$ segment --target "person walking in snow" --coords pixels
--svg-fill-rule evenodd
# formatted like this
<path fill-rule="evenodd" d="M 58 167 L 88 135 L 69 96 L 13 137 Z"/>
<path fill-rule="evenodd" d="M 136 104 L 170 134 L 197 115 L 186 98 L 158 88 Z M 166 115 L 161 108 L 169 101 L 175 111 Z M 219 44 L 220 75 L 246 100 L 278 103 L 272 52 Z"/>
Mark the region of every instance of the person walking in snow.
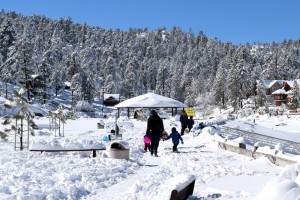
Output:
<path fill-rule="evenodd" d="M 150 135 L 151 143 L 151 155 L 154 156 L 158 157 L 157 153 L 160 139 L 161 139 L 164 129 L 163 121 L 162 120 L 154 109 L 153 111 L 152 109 L 151 114 L 147 121 L 147 129 L 146 134 Z"/>
<path fill-rule="evenodd" d="M 194 123 L 193 116 L 190 116 L 189 120 L 188 118 L 188 127 L 189 133 L 193 127 Z"/>
<path fill-rule="evenodd" d="M 144 149 L 146 153 L 148 148 L 149 151 L 151 151 L 151 141 L 150 136 L 146 134 L 144 137 Z"/>
<path fill-rule="evenodd" d="M 180 116 L 181 130 L 181 136 L 184 135 L 184 132 L 188 125 L 188 117 L 184 109 L 183 108 L 182 113 Z"/>
<path fill-rule="evenodd" d="M 163 140 L 167 140 L 171 138 L 172 138 L 173 146 L 173 152 L 179 153 L 178 152 L 178 151 L 177 147 L 179 143 L 179 141 L 180 139 L 182 144 L 183 144 L 183 140 L 181 136 L 177 131 L 175 127 L 174 126 L 171 130 L 171 134 L 166 138 Z"/>

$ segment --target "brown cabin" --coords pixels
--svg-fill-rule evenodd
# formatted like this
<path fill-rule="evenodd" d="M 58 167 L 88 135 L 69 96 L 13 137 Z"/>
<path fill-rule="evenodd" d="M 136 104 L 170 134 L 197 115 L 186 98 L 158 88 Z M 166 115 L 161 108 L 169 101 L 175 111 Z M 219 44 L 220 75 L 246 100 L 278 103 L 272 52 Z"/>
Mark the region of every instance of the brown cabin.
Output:
<path fill-rule="evenodd" d="M 282 104 L 286 104 L 287 102 L 287 95 L 285 90 L 283 89 L 279 89 L 277 90 L 272 93 L 272 97 L 276 106 L 281 106 Z"/>

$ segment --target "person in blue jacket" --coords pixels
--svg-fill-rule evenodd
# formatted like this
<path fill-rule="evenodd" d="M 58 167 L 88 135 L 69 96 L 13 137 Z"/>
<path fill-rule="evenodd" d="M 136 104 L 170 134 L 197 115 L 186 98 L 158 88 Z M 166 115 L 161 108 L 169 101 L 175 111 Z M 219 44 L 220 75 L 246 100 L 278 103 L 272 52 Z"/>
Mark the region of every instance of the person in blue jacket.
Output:
<path fill-rule="evenodd" d="M 198 126 L 195 128 L 200 129 L 202 130 L 205 126 L 206 127 L 203 122 L 200 122 Z"/>
<path fill-rule="evenodd" d="M 201 122 L 195 127 L 195 133 L 198 134 L 202 133 L 202 129 L 206 127 L 207 126 L 203 124 L 205 123 Z"/>
<path fill-rule="evenodd" d="M 178 152 L 177 147 L 179 143 L 179 141 L 180 139 L 182 144 L 183 144 L 183 140 L 181 136 L 177 131 L 175 127 L 174 126 L 171 130 L 171 134 L 166 138 L 163 140 L 167 140 L 171 138 L 172 138 L 173 146 L 173 152 Z"/>

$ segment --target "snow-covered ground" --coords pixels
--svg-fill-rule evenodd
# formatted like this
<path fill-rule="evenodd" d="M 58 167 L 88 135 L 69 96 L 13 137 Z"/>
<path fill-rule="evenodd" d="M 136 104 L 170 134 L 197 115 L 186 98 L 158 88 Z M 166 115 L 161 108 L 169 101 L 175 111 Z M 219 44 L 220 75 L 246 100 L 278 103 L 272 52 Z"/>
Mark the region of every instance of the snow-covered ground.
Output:
<path fill-rule="evenodd" d="M 93 158 L 90 152 L 48 153 L 32 152 L 27 150 L 15 151 L 13 147 L 14 138 L 10 137 L 8 142 L 0 140 L 0 199 L 34 199 L 38 200 L 49 199 L 102 199 L 116 200 L 120 199 L 137 200 L 167 199 L 171 192 L 171 188 L 183 179 L 192 175 L 196 177 L 196 181 L 193 195 L 188 198 L 194 200 L 228 199 L 235 200 L 291 200 L 300 199 L 300 175 L 300 164 L 283 167 L 275 166 L 266 158 L 255 159 L 218 148 L 214 129 L 209 127 L 204 129 L 200 135 L 194 138 L 191 133 L 183 136 L 184 144 L 180 144 L 178 148 L 181 153 L 172 153 L 172 144 L 170 140 L 160 142 L 158 157 L 152 157 L 149 152 L 143 152 L 143 138 L 146 128 L 146 122 L 130 119 L 135 127 L 124 127 L 121 131 L 123 135 L 123 140 L 129 144 L 130 152 L 130 159 L 126 160 L 110 158 L 110 141 L 103 141 L 111 129 L 96 129 L 99 119 L 87 118 L 80 118 L 76 120 L 69 120 L 65 126 L 65 138 L 54 137 L 54 132 L 47 129 L 36 130 L 36 136 L 30 136 L 30 141 L 36 144 L 44 142 L 49 144 L 58 143 L 63 144 L 72 142 L 105 145 L 108 150 L 97 152 L 97 157 Z M 298 117 L 293 116 L 289 118 L 279 119 L 285 122 L 279 126 L 275 126 L 279 118 L 260 117 L 255 119 L 257 133 L 263 127 L 271 132 L 275 131 L 296 139 L 300 136 L 300 125 Z M 243 121 L 228 121 L 227 125 L 243 128 L 250 128 L 246 126 L 253 119 L 243 119 Z M 41 118 L 34 121 L 42 127 L 49 122 L 47 118 Z M 169 120 L 164 120 L 165 130 L 170 133 L 171 128 Z M 115 119 L 103 119 L 106 124 L 113 123 Z M 1 126 L 1 131 L 5 127 Z M 178 125 L 177 130 L 181 130 Z"/>

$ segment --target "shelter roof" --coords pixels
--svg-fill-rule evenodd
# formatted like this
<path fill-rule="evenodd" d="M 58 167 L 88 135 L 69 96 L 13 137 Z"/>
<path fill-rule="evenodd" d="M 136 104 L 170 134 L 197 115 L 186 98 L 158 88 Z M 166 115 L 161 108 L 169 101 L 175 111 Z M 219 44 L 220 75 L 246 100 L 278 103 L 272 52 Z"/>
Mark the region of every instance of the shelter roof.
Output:
<path fill-rule="evenodd" d="M 167 97 L 152 93 L 146 93 L 148 94 L 141 95 L 124 101 L 115 106 L 115 107 L 120 108 L 182 108 L 189 107 L 184 104 L 176 100 Z"/>

